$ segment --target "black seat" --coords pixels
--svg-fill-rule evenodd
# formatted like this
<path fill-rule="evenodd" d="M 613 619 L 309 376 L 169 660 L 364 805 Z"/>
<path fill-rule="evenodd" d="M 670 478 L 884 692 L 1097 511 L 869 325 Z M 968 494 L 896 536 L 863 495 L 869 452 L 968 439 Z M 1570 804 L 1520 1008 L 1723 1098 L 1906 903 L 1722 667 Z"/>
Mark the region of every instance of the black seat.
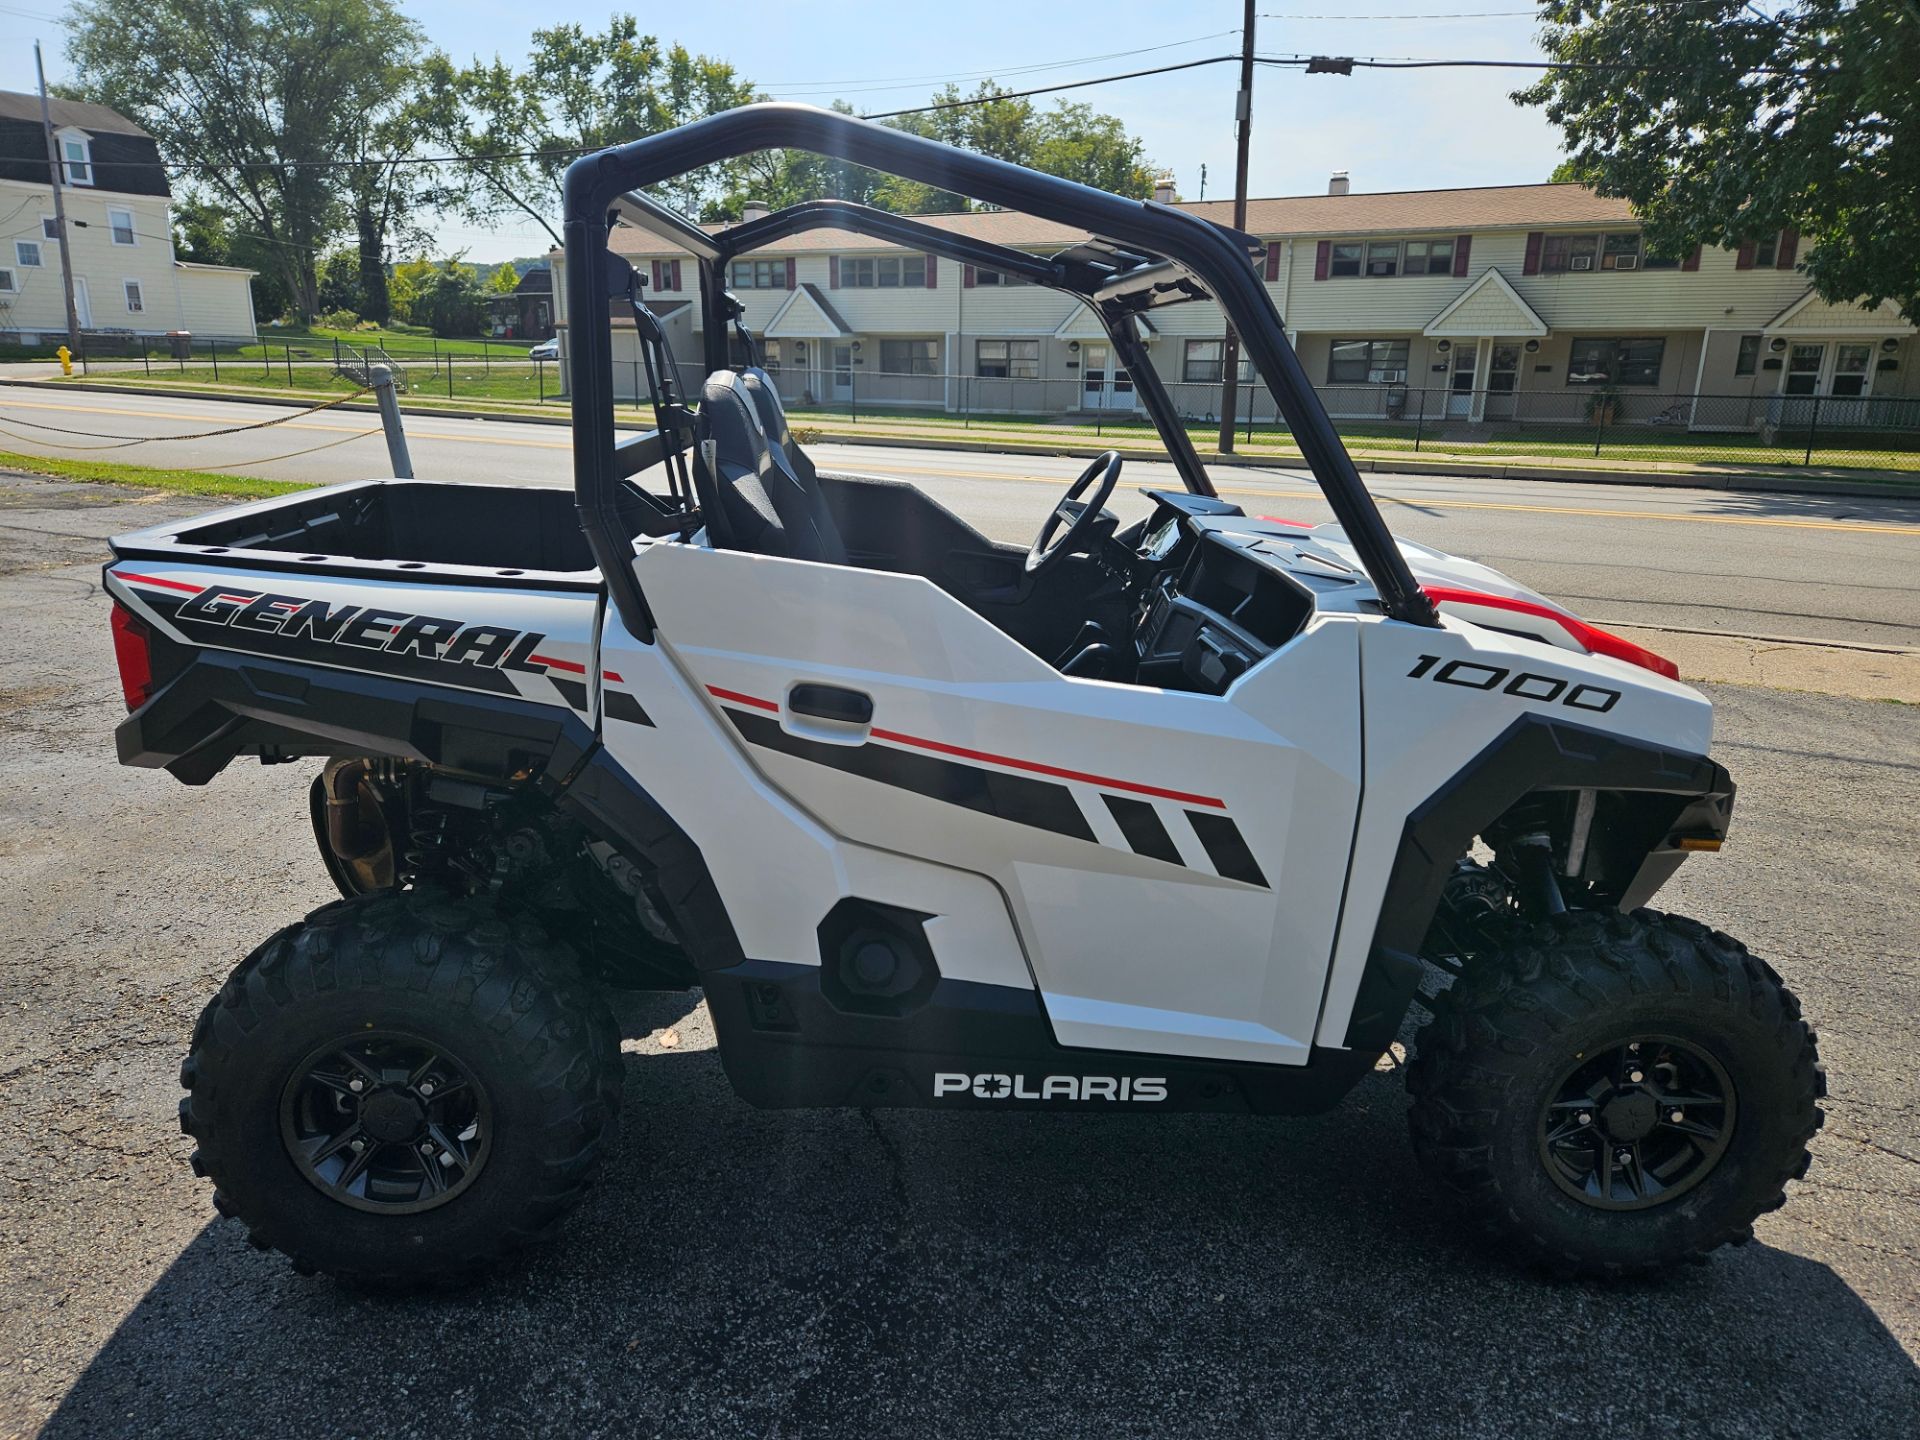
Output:
<path fill-rule="evenodd" d="M 695 433 L 696 455 L 693 472 L 711 543 L 717 547 L 833 564 L 847 564 L 847 549 L 820 493 L 813 464 L 795 445 L 772 378 L 756 369 L 713 371 L 703 386 Z"/>

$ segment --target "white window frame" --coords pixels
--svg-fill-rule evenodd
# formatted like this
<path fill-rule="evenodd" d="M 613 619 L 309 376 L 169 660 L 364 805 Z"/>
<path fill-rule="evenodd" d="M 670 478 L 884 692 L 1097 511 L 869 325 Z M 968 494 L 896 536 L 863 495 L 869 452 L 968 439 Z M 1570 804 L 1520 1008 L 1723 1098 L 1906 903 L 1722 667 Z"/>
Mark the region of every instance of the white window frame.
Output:
<path fill-rule="evenodd" d="M 15 264 L 17 268 L 24 269 L 44 268 L 44 256 L 42 248 L 44 241 L 15 239 Z M 33 258 L 27 259 L 29 251 Z"/>
<path fill-rule="evenodd" d="M 0 294 L 13 294 L 18 293 L 14 269 L 10 267 L 0 267 Z"/>
<path fill-rule="evenodd" d="M 786 289 L 787 263 L 786 259 L 737 259 L 729 266 L 729 280 L 733 289 Z"/>
<path fill-rule="evenodd" d="M 145 314 L 143 284 L 139 278 L 127 277 L 122 280 L 123 300 L 129 314 Z"/>
<path fill-rule="evenodd" d="M 110 207 L 107 212 L 109 233 L 112 244 L 116 246 L 137 247 L 137 233 L 135 229 L 135 218 L 131 209 L 126 207 Z M 125 233 L 127 238 L 123 241 L 120 237 L 120 229 L 116 217 L 125 216 Z"/>
<path fill-rule="evenodd" d="M 922 254 L 842 257 L 839 261 L 839 284 L 841 288 L 884 288 L 889 289 L 926 288 L 928 259 Z M 917 264 L 917 270 L 908 270 Z"/>
<path fill-rule="evenodd" d="M 67 129 L 55 133 L 65 184 L 78 187 L 95 187 L 95 167 L 91 157 L 91 141 L 89 135 L 77 130 Z M 67 148 L 70 144 L 80 146 L 81 158 L 77 161 L 70 156 Z"/>
<path fill-rule="evenodd" d="M 1363 385 L 1406 385 L 1410 373 L 1412 345 L 1409 337 L 1335 337 L 1328 339 L 1327 387 L 1345 387 Z M 1366 346 L 1366 374 L 1364 379 L 1344 379 L 1336 377 L 1335 366 L 1342 358 L 1339 353 L 1342 347 Z"/>
<path fill-rule="evenodd" d="M 887 336 L 880 340 L 880 360 L 879 373 L 891 375 L 936 376 L 941 375 L 942 343 L 939 337 L 915 336 Z M 907 347 L 907 368 L 890 370 L 886 367 L 887 351 L 888 347 Z M 918 368 L 923 362 L 931 368 Z M 928 353 L 922 354 L 922 346 Z"/>
<path fill-rule="evenodd" d="M 1033 338 L 977 338 L 976 343 L 976 357 L 975 374 L 977 378 L 1012 380 L 1035 380 L 1039 378 L 1040 356 L 1040 340 Z M 999 374 L 988 374 L 988 366 L 999 366 Z M 991 353 L 996 347 L 998 354 Z"/>

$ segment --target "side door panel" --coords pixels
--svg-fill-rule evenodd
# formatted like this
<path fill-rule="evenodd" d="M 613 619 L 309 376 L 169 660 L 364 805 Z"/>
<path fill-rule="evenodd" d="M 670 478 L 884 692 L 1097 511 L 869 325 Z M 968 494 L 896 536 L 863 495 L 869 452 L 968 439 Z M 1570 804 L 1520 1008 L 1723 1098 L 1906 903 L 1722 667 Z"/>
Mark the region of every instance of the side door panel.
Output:
<path fill-rule="evenodd" d="M 1065 678 L 933 584 L 921 578 L 656 543 L 636 561 L 665 646 L 761 774 L 829 829 L 850 840 L 986 875 L 1004 890 L 1061 1043 L 1286 1064 L 1304 1062 L 1325 976 L 1359 791 L 1357 642 L 1351 625 L 1323 622 L 1243 678 L 1229 699 Z M 865 723 L 809 717 L 790 703 L 797 685 L 830 686 L 872 701 Z"/>

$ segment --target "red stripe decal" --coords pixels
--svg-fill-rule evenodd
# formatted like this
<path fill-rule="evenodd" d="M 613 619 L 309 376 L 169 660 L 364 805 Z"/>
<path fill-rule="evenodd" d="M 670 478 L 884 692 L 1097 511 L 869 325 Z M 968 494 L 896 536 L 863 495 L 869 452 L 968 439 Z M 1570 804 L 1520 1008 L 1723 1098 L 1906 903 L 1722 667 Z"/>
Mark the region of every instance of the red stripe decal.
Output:
<path fill-rule="evenodd" d="M 556 669 L 584 675 L 587 669 L 584 665 L 561 659 L 534 654 L 527 657 L 529 662 L 542 665 L 552 669 Z"/>
<path fill-rule="evenodd" d="M 1524 599 L 1450 587 L 1424 586 L 1425 593 L 1436 605 L 1449 603 L 1497 609 L 1548 620 L 1557 624 L 1589 652 L 1615 658 L 1676 680 L 1680 678 L 1678 666 L 1663 656 L 1560 610 Z"/>
<path fill-rule="evenodd" d="M 710 694 L 719 699 L 745 705 L 773 713 L 779 713 L 780 705 L 755 697 L 709 685 L 707 688 Z"/>
<path fill-rule="evenodd" d="M 122 581 L 139 583 L 171 589 L 193 594 L 200 594 L 204 587 L 162 578 L 129 572 L 117 572 L 111 572 Z"/>
<path fill-rule="evenodd" d="M 609 670 L 603 670 L 603 680 L 610 681 L 616 683 L 624 683 L 623 678 L 619 673 Z"/>
<path fill-rule="evenodd" d="M 1101 787 L 1219 809 L 1226 809 L 1221 799 L 1088 773 L 959 746 L 876 727 L 869 732 L 871 738 L 961 758 L 980 761 L 1013 769 L 1081 782 Z M 708 691 L 716 697 L 777 714 L 781 708 L 772 702 L 708 685 Z"/>

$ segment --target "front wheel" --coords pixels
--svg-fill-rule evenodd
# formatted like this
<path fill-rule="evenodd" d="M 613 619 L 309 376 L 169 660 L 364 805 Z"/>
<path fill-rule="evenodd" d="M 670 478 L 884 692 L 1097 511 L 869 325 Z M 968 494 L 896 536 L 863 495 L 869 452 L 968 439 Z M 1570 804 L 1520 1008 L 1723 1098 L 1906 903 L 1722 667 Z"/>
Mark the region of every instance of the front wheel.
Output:
<path fill-rule="evenodd" d="M 1813 1033 L 1777 973 L 1736 941 L 1685 918 L 1643 910 L 1631 915 L 1576 912 L 1533 927 L 1501 953 L 1482 955 L 1435 1004 L 1435 1022 L 1421 1032 L 1406 1083 L 1415 1100 L 1409 1117 L 1417 1156 L 1508 1251 L 1564 1275 L 1619 1276 L 1650 1272 L 1751 1238 L 1754 1218 L 1785 1203 L 1784 1184 L 1805 1174 L 1825 1088 Z"/>
<path fill-rule="evenodd" d="M 482 1271 L 516 1247 L 542 1237 L 579 1201 L 615 1128 L 622 1080 L 616 1026 L 602 998 L 582 979 L 572 953 L 525 918 L 502 916 L 483 901 L 428 892 L 387 892 L 330 904 L 272 938 L 241 963 L 199 1019 L 182 1073 L 181 1128 L 198 1142 L 194 1171 L 214 1181 L 216 1209 L 247 1224 L 253 1244 L 282 1250 L 301 1271 L 321 1270 L 386 1286 L 457 1280 Z"/>

